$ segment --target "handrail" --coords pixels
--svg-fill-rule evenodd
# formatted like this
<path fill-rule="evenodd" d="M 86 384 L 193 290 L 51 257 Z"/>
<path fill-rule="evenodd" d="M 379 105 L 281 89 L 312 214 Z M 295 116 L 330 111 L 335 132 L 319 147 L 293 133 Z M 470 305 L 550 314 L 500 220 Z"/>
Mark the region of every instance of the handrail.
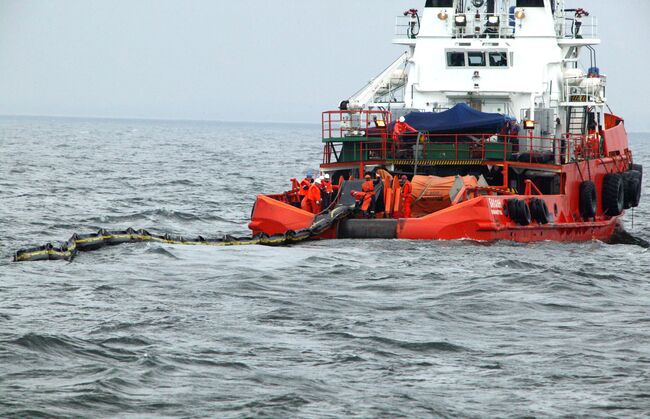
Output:
<path fill-rule="evenodd" d="M 597 77 L 584 75 L 579 77 L 565 78 L 563 85 L 563 102 L 584 103 L 605 103 L 605 90 L 607 82 L 607 77 L 603 75 L 595 76 Z"/>
<path fill-rule="evenodd" d="M 529 179 L 524 180 L 525 186 L 525 195 L 529 195 L 528 196 L 532 195 L 533 190 L 538 195 L 543 195 L 543 194 L 534 183 L 534 182 Z"/>
<path fill-rule="evenodd" d="M 498 133 L 465 133 L 449 134 L 407 133 L 394 137 L 392 130 L 392 115 L 390 111 L 382 110 L 337 110 L 323 112 L 322 121 L 322 135 L 324 143 L 323 164 L 354 162 L 400 160 L 414 160 L 417 154 L 418 161 L 446 160 L 487 162 L 494 161 L 508 161 L 556 165 L 601 157 L 603 150 L 602 132 L 593 131 L 586 135 L 564 134 L 558 138 L 533 136 L 532 131 L 517 131 L 516 126 Z"/>
<path fill-rule="evenodd" d="M 507 13 L 479 13 L 470 12 L 466 13 L 451 14 L 448 18 L 449 24 L 452 25 L 451 33 L 454 38 L 473 38 L 477 37 L 498 38 L 512 38 L 515 32 L 515 26 L 511 23 L 511 19 L 514 23 L 514 15 Z M 397 39 L 417 39 L 410 36 L 411 18 L 408 16 L 396 16 L 395 30 L 394 34 Z M 457 16 L 464 16 L 466 20 L 465 26 L 460 26 L 454 23 Z M 488 24 L 488 18 L 498 18 L 498 23 Z"/>
<path fill-rule="evenodd" d="M 493 38 L 511 38 L 515 35 L 518 22 L 514 14 L 509 12 L 501 13 L 480 13 L 469 12 L 463 13 L 451 14 L 448 18 L 452 28 L 451 32 L 453 37 L 462 38 L 488 37 Z M 575 12 L 571 11 L 558 11 L 555 16 L 555 33 L 559 39 L 591 39 L 598 38 L 598 19 L 593 16 L 576 17 Z M 400 15 L 396 16 L 394 35 L 396 39 L 416 39 L 410 35 L 411 17 Z M 466 20 L 465 27 L 454 24 L 457 16 L 464 16 Z M 487 19 L 492 16 L 499 18 L 498 25 L 488 26 Z"/>
<path fill-rule="evenodd" d="M 598 19 L 593 16 L 588 16 L 576 17 L 575 11 L 564 11 L 556 15 L 556 33 L 559 38 L 566 39 L 591 39 L 598 38 Z"/>
<path fill-rule="evenodd" d="M 482 163 L 507 161 L 521 163 L 556 165 L 602 157 L 603 149 L 601 134 L 595 132 L 587 135 L 578 135 L 566 134 L 559 138 L 547 138 L 530 135 L 490 134 L 422 134 L 420 142 L 414 135 L 403 135 L 395 139 L 386 131 L 380 136 L 372 137 L 364 136 L 332 138 L 326 140 L 323 164 L 337 163 L 370 162 L 397 160 L 415 162 L 416 154 L 418 164 L 428 164 L 433 161 L 474 161 Z"/>
<path fill-rule="evenodd" d="M 383 110 L 336 110 L 323 112 L 322 117 L 322 139 L 343 138 L 351 136 L 356 137 L 368 137 L 372 133 L 371 129 L 379 130 L 386 133 L 392 122 L 392 112 Z"/>

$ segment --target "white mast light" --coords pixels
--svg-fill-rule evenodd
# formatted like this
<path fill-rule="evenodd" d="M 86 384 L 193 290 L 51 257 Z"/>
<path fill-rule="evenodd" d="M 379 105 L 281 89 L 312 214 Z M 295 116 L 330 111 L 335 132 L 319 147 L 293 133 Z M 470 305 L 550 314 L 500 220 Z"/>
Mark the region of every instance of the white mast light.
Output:
<path fill-rule="evenodd" d="M 526 16 L 524 9 L 517 9 L 515 12 L 515 18 L 520 19 L 518 20 L 523 20 Z"/>

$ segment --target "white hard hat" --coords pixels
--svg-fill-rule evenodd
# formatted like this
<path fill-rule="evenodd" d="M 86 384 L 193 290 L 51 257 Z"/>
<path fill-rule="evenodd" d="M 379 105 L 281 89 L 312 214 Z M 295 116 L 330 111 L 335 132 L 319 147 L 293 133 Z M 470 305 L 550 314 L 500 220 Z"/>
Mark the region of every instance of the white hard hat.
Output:
<path fill-rule="evenodd" d="M 315 180 L 315 184 L 321 184 L 321 179 L 319 178 Z"/>
<path fill-rule="evenodd" d="M 399 118 L 399 122 L 403 122 L 401 123 L 405 122 L 405 118 L 406 117 L 402 116 Z"/>
<path fill-rule="evenodd" d="M 329 174 L 325 174 L 324 177 L 324 179 L 330 179 L 330 175 Z"/>

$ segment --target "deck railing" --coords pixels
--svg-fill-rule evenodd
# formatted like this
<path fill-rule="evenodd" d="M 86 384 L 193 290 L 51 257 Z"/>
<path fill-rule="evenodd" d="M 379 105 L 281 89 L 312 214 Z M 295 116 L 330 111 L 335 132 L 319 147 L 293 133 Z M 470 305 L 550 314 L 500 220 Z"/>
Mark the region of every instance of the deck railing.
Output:
<path fill-rule="evenodd" d="M 450 13 L 447 18 L 448 23 L 451 27 L 452 36 L 456 38 L 512 38 L 516 33 L 519 22 L 515 17 L 514 12 L 502 13 L 477 13 L 470 12 L 457 14 Z M 555 30 L 558 38 L 567 39 L 578 39 L 582 38 L 591 39 L 598 38 L 598 19 L 593 16 L 576 17 L 575 11 L 562 11 L 555 14 Z M 394 35 L 396 39 L 416 39 L 419 29 L 415 21 L 409 16 L 398 15 L 396 19 Z M 464 23 L 456 24 L 457 16 Z M 488 18 L 492 18 L 489 24 Z"/>
<path fill-rule="evenodd" d="M 589 39 L 593 39 L 598 38 L 598 18 L 591 16 L 576 17 L 575 12 L 573 11 L 567 11 L 556 16 L 556 30 L 558 38 L 569 39 L 580 39 L 584 38 Z"/>
<path fill-rule="evenodd" d="M 448 25 L 451 25 L 451 32 L 453 37 L 458 38 L 512 38 L 515 32 L 515 19 L 513 14 L 503 13 L 468 13 L 454 14 L 452 13 L 447 16 Z M 413 33 L 412 25 L 415 23 L 410 16 L 397 16 L 395 27 L 395 39 L 416 39 L 418 35 Z M 463 23 L 457 24 L 456 21 L 457 16 Z M 418 32 L 417 26 L 414 32 Z"/>
<path fill-rule="evenodd" d="M 328 139 L 339 138 L 344 139 L 351 138 L 381 136 L 386 134 L 392 123 L 392 113 L 388 111 L 378 110 L 359 110 L 355 111 L 341 110 L 335 111 L 327 111 L 322 113 L 322 139 Z"/>
<path fill-rule="evenodd" d="M 553 138 L 539 137 L 524 133 L 518 135 L 504 134 L 406 134 L 394 140 L 387 132 L 382 136 L 372 136 L 362 135 L 326 140 L 324 148 L 323 164 L 376 163 L 390 163 L 410 165 L 415 164 L 453 164 L 458 161 L 467 164 L 487 164 L 491 162 L 515 162 L 554 165 L 566 164 L 571 162 L 602 157 L 602 137 L 596 133 L 589 135 L 565 135 L 561 138 Z"/>
<path fill-rule="evenodd" d="M 565 79 L 563 86 L 563 102 L 578 103 L 604 103 L 606 99 L 606 93 L 607 77 L 603 75 L 591 76 L 590 77 L 586 76 Z"/>

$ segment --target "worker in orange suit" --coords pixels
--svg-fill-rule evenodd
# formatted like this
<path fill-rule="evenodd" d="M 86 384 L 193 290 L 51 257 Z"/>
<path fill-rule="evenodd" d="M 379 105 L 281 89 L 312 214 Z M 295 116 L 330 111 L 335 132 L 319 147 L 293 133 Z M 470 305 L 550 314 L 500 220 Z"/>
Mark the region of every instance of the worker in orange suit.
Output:
<path fill-rule="evenodd" d="M 374 183 L 370 175 L 365 175 L 365 181 L 362 185 L 362 192 L 355 191 L 351 191 L 352 196 L 354 196 L 357 201 L 361 201 L 361 209 L 366 217 L 370 217 L 371 215 L 369 211 L 375 192 L 374 187 L 375 189 Z"/>
<path fill-rule="evenodd" d="M 329 174 L 325 174 L 324 177 L 323 184 L 325 188 L 328 193 L 333 193 L 334 189 L 333 188 L 332 182 Z"/>
<path fill-rule="evenodd" d="M 402 190 L 401 194 L 402 198 L 403 210 L 403 214 L 404 218 L 411 218 L 411 206 L 413 201 L 412 194 L 412 186 L 406 175 L 403 175 L 400 180 L 400 183 Z"/>
<path fill-rule="evenodd" d="M 333 193 L 334 189 L 329 174 L 325 174 L 321 179 L 322 185 L 321 191 L 322 203 L 323 208 L 328 208 L 332 202 L 333 198 L 334 198 Z"/>
<path fill-rule="evenodd" d="M 392 137 L 394 141 L 399 142 L 401 138 L 401 135 L 407 132 L 416 132 L 418 131 L 407 123 L 403 115 L 394 125 Z"/>
<path fill-rule="evenodd" d="M 306 195 L 303 199 L 301 203 L 301 208 L 306 211 L 316 214 L 320 213 L 321 209 L 321 183 L 320 179 L 316 179 L 316 181 L 310 186 Z"/>
<path fill-rule="evenodd" d="M 313 177 L 311 173 L 307 173 L 306 177 L 300 182 L 300 187 L 298 193 L 301 198 L 301 201 L 307 194 L 309 189 L 313 182 Z"/>

